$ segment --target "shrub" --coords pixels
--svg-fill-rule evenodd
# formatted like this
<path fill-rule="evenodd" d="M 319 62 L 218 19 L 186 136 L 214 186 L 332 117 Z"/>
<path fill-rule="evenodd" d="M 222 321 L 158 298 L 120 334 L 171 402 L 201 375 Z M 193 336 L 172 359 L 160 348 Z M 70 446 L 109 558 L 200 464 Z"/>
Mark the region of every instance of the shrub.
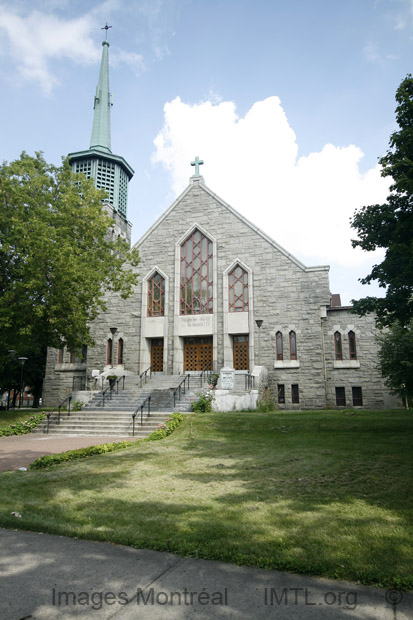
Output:
<path fill-rule="evenodd" d="M 192 411 L 199 413 L 204 413 L 212 411 L 212 406 L 213 394 L 210 390 L 210 392 L 204 393 L 201 392 L 197 394 L 198 398 L 199 399 L 192 402 Z"/>
<path fill-rule="evenodd" d="M 158 426 L 157 430 L 150 434 L 147 439 L 150 441 L 158 440 L 168 436 L 174 431 L 184 418 L 183 414 L 174 413 L 163 423 Z"/>
<path fill-rule="evenodd" d="M 17 422 L 6 427 L 0 428 L 0 436 L 7 436 L 27 434 L 36 428 L 41 421 L 45 418 L 45 413 L 40 413 L 32 416 L 26 420 L 22 422 Z"/>

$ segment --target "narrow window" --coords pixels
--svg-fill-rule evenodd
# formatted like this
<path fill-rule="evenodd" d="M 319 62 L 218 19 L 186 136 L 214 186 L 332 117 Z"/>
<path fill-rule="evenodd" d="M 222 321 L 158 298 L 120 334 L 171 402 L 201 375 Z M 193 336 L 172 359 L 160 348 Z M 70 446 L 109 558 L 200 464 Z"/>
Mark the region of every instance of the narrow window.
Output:
<path fill-rule="evenodd" d="M 277 360 L 283 360 L 283 338 L 282 334 L 279 330 L 276 335 L 276 352 Z"/>
<path fill-rule="evenodd" d="M 290 360 L 297 360 L 297 352 L 296 339 L 296 335 L 294 331 L 291 331 L 289 335 L 290 345 Z"/>
<path fill-rule="evenodd" d="M 228 277 L 229 299 L 229 312 L 248 312 L 248 273 L 238 264 L 231 272 Z"/>
<path fill-rule="evenodd" d="M 338 360 L 342 360 L 342 344 L 341 333 L 337 331 L 336 331 L 334 335 L 335 351 L 335 359 Z"/>
<path fill-rule="evenodd" d="M 278 403 L 283 404 L 285 404 L 285 388 L 284 384 L 278 384 L 277 388 L 278 396 Z"/>
<path fill-rule="evenodd" d="M 87 345 L 82 345 L 81 354 L 82 362 L 84 362 L 84 364 L 87 360 Z"/>
<path fill-rule="evenodd" d="M 337 387 L 335 388 L 336 396 L 336 405 L 339 406 L 346 406 L 345 389 L 344 387 Z"/>
<path fill-rule="evenodd" d="M 356 343 L 356 339 L 355 334 L 353 331 L 349 331 L 348 336 L 349 348 L 349 352 L 350 360 L 356 360 L 357 358 Z"/>
<path fill-rule="evenodd" d="M 299 403 L 299 388 L 298 384 L 292 384 L 291 387 L 291 393 L 292 403 Z"/>
<path fill-rule="evenodd" d="M 181 278 L 180 287 L 180 315 L 188 315 L 207 314 L 213 312 L 213 243 L 204 235 L 199 230 L 195 229 L 182 245 L 180 256 L 181 267 L 180 274 Z"/>
<path fill-rule="evenodd" d="M 362 389 L 361 387 L 352 387 L 352 394 L 353 406 L 363 406 Z"/>
<path fill-rule="evenodd" d="M 58 364 L 62 364 L 64 359 L 64 348 L 60 348 L 58 352 Z"/>
<path fill-rule="evenodd" d="M 112 340 L 110 337 L 107 342 L 107 354 L 106 363 L 107 365 L 111 365 L 112 363 Z"/>
<path fill-rule="evenodd" d="M 148 281 L 148 307 L 147 314 L 149 317 L 164 316 L 165 308 L 165 280 L 160 274 L 156 272 Z"/>
<path fill-rule="evenodd" d="M 123 364 L 123 356 L 124 346 L 124 342 L 122 338 L 119 338 L 118 343 L 118 353 L 117 364 L 119 365 Z"/>

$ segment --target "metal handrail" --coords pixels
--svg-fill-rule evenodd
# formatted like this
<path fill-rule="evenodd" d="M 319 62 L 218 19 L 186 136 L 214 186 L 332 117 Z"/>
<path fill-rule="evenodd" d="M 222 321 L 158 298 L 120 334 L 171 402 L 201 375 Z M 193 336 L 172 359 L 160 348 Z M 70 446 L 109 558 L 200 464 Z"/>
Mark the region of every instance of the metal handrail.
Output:
<path fill-rule="evenodd" d="M 152 368 L 152 366 L 151 366 L 145 370 L 145 371 L 140 374 L 140 388 L 142 388 L 142 379 L 144 376 L 145 382 L 146 385 L 147 378 L 147 374 L 149 371 L 149 377 L 151 376 Z"/>
<path fill-rule="evenodd" d="M 252 389 L 254 388 L 254 376 L 249 372 L 245 374 L 245 390 Z"/>
<path fill-rule="evenodd" d="M 204 375 L 207 377 L 211 375 L 212 373 L 213 372 L 209 369 L 205 369 L 201 371 L 200 376 L 200 382 L 201 388 L 203 385 L 203 381 Z"/>
<path fill-rule="evenodd" d="M 188 385 L 187 387 L 189 391 L 189 387 L 190 375 L 189 373 L 184 376 L 184 377 L 174 391 L 173 396 L 173 407 L 175 407 L 176 403 L 176 397 L 177 391 L 179 395 L 178 400 L 180 400 L 181 396 L 181 387 L 183 384 L 183 389 L 185 394 L 186 392 L 185 382 L 188 380 Z"/>
<path fill-rule="evenodd" d="M 121 375 L 112 385 L 110 385 L 104 390 L 103 390 L 101 395 L 102 397 L 102 407 L 106 406 L 105 405 L 105 398 L 109 393 L 109 400 L 112 400 L 112 394 L 115 389 L 115 385 L 116 387 L 116 392 L 118 395 L 119 385 L 120 381 L 123 380 L 122 390 L 123 388 L 124 390 L 125 375 Z"/>
<path fill-rule="evenodd" d="M 51 411 L 46 414 L 47 418 L 47 435 L 49 432 L 49 428 L 50 418 L 58 409 L 58 422 L 60 425 L 60 419 L 61 409 L 67 400 L 68 402 L 68 415 L 70 415 L 72 397 L 72 393 L 71 393 L 67 396 L 66 396 L 64 400 L 58 405 Z"/>
<path fill-rule="evenodd" d="M 143 423 L 143 410 L 147 402 L 148 404 L 148 418 L 150 415 L 150 408 L 151 396 L 149 396 L 137 407 L 132 415 L 133 423 L 133 437 L 135 433 L 135 419 L 137 414 L 140 408 L 141 425 L 142 427 Z"/>

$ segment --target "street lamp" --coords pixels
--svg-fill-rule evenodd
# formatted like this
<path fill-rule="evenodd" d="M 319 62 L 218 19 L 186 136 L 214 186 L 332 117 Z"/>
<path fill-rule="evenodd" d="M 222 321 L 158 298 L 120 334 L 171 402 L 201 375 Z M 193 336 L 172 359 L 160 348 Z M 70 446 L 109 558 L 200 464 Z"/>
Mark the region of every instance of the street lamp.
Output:
<path fill-rule="evenodd" d="M 15 350 L 8 350 L 10 357 L 9 380 L 9 385 L 7 403 L 7 410 L 11 409 L 10 408 L 10 396 L 12 381 L 12 366 L 14 359 L 15 354 Z"/>
<path fill-rule="evenodd" d="M 258 364 L 260 367 L 261 363 L 260 344 L 260 329 L 263 323 L 263 320 L 259 319 L 255 321 L 258 328 Z"/>
<path fill-rule="evenodd" d="M 23 381 L 23 377 L 24 365 L 28 358 L 26 357 L 18 357 L 19 362 L 20 360 L 21 366 L 21 373 L 20 392 L 19 407 L 20 409 L 22 405 L 23 395 L 24 386 Z"/>
<path fill-rule="evenodd" d="M 111 327 L 110 330 L 112 334 L 112 338 L 111 363 L 111 367 L 114 368 L 113 360 L 114 350 L 114 337 L 117 331 L 117 328 L 115 327 Z"/>

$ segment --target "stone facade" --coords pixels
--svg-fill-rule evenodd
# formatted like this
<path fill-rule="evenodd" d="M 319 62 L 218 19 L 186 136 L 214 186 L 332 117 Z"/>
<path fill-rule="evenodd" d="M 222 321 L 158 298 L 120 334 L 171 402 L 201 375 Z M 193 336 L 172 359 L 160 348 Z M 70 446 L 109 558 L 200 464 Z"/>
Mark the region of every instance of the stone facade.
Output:
<path fill-rule="evenodd" d="M 350 313 L 350 309 L 332 305 L 327 266 L 306 267 L 214 194 L 199 176 L 191 178 L 188 188 L 140 240 L 137 244 L 141 256 L 139 285 L 127 301 L 113 294 L 108 300 L 108 311 L 100 316 L 90 328 L 96 345 L 88 351 L 87 360 L 76 365 L 65 359 L 59 363 L 57 351 L 49 350 L 44 396 L 46 404 L 53 404 L 73 388 L 74 377 L 83 376 L 88 386 L 93 387 L 92 371 L 113 373 L 107 355 L 107 342 L 112 336 L 110 328 L 116 327 L 113 352 L 116 374 L 139 374 L 151 365 L 151 347 L 156 343 L 163 342 L 163 372 L 169 374 L 186 373 L 185 338 L 212 337 L 212 370 L 218 374 L 222 367 L 233 364 L 234 337 L 248 336 L 248 366 L 251 371 L 257 364 L 268 368 L 268 391 L 283 409 L 337 408 L 337 387 L 342 398 L 344 388 L 347 406 L 353 406 L 353 387 L 358 398 L 361 390 L 363 406 L 373 408 L 396 405 L 385 390 L 382 378 L 376 366 L 377 360 L 376 328 L 373 316 L 361 318 Z M 196 229 L 205 235 L 212 243 L 212 313 L 187 315 L 180 314 L 180 260 L 181 246 Z M 248 311 L 230 312 L 228 292 L 229 275 L 236 265 L 240 265 L 248 277 Z M 148 316 L 148 283 L 156 272 L 164 279 L 165 300 L 163 316 Z M 357 350 L 355 359 L 350 360 L 347 343 L 349 331 L 354 333 Z M 340 332 L 342 340 L 342 359 L 337 361 L 334 340 L 336 332 Z M 123 340 L 123 361 L 117 364 L 119 338 Z M 277 332 L 282 334 L 282 356 L 276 349 Z M 296 356 L 290 352 L 290 332 L 296 340 Z M 262 319 L 262 326 L 259 331 L 255 319 Z"/>

